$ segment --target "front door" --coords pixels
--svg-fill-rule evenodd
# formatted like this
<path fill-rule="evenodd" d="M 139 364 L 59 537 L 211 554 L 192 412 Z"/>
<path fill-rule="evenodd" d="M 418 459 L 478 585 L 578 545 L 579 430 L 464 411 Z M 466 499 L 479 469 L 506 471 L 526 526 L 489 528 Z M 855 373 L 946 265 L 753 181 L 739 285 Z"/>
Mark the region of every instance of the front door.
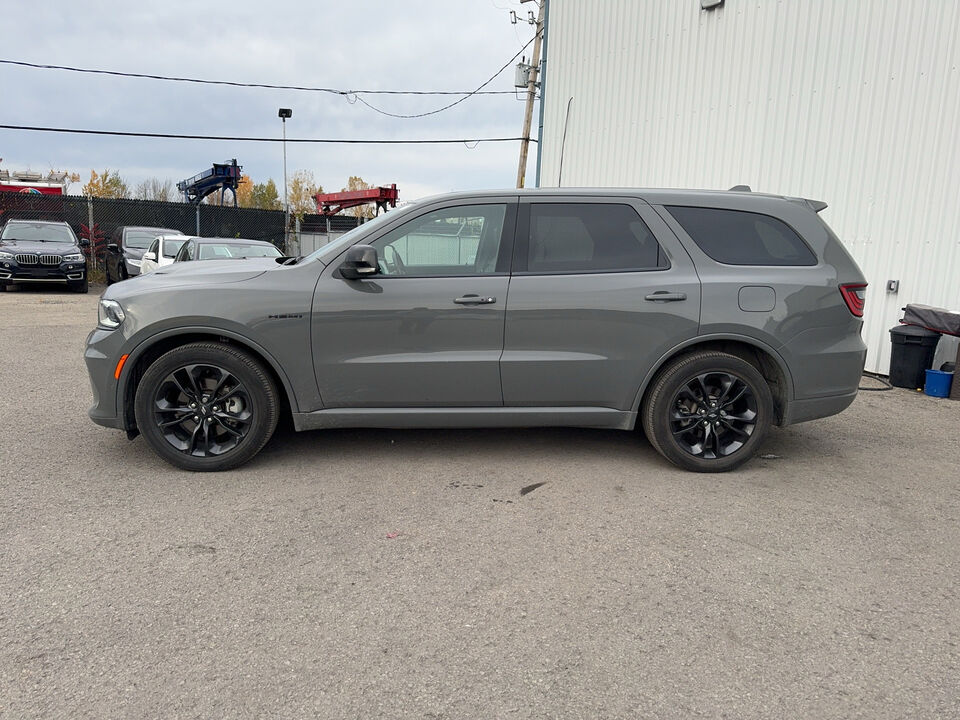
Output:
<path fill-rule="evenodd" d="M 505 406 L 587 406 L 630 410 L 644 377 L 664 353 L 697 334 L 700 314 L 700 283 L 691 259 L 664 222 L 647 204 L 635 198 L 528 198 L 520 205 L 513 274 L 509 292 L 501 373 Z"/>
<path fill-rule="evenodd" d="M 461 407 L 500 406 L 503 402 L 499 369 L 516 207 L 514 198 L 493 198 L 468 204 L 437 205 L 366 242 L 378 249 L 379 273 L 361 280 L 345 280 L 336 272 L 337 262 L 326 268 L 316 287 L 312 315 L 312 343 L 316 376 L 324 407 Z"/>

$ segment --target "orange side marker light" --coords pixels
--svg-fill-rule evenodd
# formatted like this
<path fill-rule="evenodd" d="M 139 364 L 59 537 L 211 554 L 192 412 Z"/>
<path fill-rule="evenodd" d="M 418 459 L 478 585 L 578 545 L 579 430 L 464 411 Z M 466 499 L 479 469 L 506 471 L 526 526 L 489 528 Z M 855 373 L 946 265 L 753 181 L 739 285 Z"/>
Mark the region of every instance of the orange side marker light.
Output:
<path fill-rule="evenodd" d="M 121 356 L 121 357 L 116 367 L 114 375 L 115 379 L 119 379 L 121 373 L 126 361 L 128 357 L 128 353 Z"/>

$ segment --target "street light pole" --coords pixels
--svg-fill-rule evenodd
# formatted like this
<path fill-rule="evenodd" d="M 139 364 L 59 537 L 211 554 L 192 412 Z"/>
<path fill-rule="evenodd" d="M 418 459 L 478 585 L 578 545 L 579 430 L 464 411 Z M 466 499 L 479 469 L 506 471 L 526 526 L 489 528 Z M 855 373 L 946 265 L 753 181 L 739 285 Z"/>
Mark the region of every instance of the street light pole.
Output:
<path fill-rule="evenodd" d="M 280 108 L 277 115 L 282 119 L 283 137 L 283 174 L 284 196 L 284 253 L 288 252 L 289 236 L 288 238 L 289 224 L 289 209 L 287 193 L 287 171 L 286 148 L 286 142 L 285 123 L 287 119 L 292 117 L 292 109 L 288 108 Z"/>

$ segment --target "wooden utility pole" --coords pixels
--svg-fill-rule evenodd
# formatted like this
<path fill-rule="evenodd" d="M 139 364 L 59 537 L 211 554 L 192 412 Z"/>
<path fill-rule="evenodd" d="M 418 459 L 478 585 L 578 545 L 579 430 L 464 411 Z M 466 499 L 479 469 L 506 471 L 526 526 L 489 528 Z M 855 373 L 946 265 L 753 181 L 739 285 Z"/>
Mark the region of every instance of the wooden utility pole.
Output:
<path fill-rule="evenodd" d="M 543 33 L 543 19 L 546 0 L 541 0 L 536 25 L 536 32 L 527 89 L 527 97 L 523 127 L 517 179 L 517 188 L 523 188 L 526 170 L 534 103 L 536 96 L 536 87 L 539 70 L 542 37 Z"/>

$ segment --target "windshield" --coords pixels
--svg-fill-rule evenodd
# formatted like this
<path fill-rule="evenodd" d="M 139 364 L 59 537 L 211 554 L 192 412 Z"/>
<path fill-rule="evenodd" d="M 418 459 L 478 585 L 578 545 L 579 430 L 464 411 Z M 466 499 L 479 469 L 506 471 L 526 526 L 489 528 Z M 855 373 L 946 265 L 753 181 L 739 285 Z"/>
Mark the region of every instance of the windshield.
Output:
<path fill-rule="evenodd" d="M 204 243 L 199 246 L 199 260 L 205 260 L 235 258 L 282 257 L 280 252 L 274 245 L 253 245 L 242 243 L 234 243 L 223 242 L 219 243 Z"/>
<path fill-rule="evenodd" d="M 309 261 L 317 259 L 325 262 L 328 257 L 337 255 L 343 248 L 351 244 L 358 235 L 365 233 L 374 229 L 388 218 L 392 220 L 398 217 L 397 211 L 382 214 L 352 229 L 331 242 L 323 246 L 304 258 L 301 262 Z M 411 202 L 404 208 L 412 206 Z"/>
<path fill-rule="evenodd" d="M 162 253 L 164 257 L 170 258 L 174 258 L 179 250 L 188 239 L 186 236 L 182 238 L 174 239 L 164 239 L 162 242 Z"/>
<path fill-rule="evenodd" d="M 144 230 L 128 231 L 124 240 L 124 246 L 131 248 L 144 249 L 148 248 L 155 238 L 164 233 L 160 228 L 155 231 L 151 230 Z"/>
<path fill-rule="evenodd" d="M 17 222 L 7 224 L 0 236 L 1 240 L 11 240 L 32 241 L 76 244 L 76 239 L 70 227 L 66 225 L 39 223 L 25 223 Z"/>

